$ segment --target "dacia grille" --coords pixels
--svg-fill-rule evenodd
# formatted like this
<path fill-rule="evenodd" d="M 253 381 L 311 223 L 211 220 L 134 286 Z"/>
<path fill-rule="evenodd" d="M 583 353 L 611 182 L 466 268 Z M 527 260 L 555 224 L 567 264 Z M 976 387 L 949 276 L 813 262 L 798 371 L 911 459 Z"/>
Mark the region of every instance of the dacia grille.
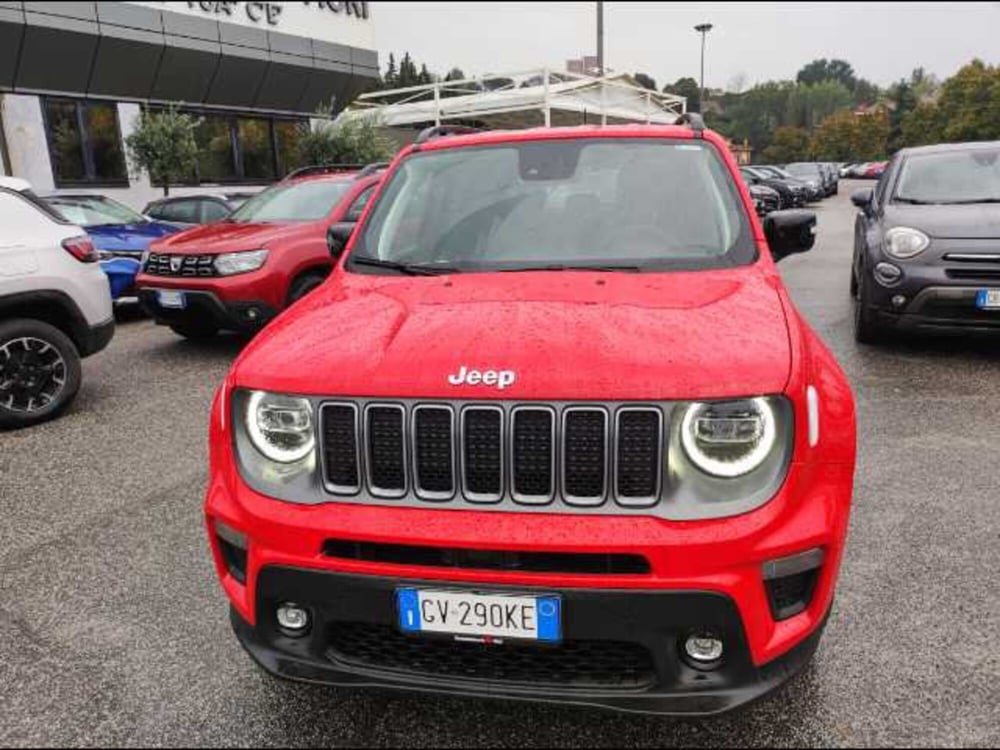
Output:
<path fill-rule="evenodd" d="M 319 408 L 323 483 L 328 494 L 345 497 L 359 496 L 356 501 L 404 500 L 410 503 L 464 504 L 470 507 L 487 505 L 644 508 L 659 503 L 666 457 L 665 417 L 660 405 L 601 405 L 581 403 L 540 404 L 536 403 L 388 402 L 359 400 L 326 402 Z"/>
<path fill-rule="evenodd" d="M 177 277 L 212 277 L 217 275 L 214 264 L 215 256 L 211 255 L 186 255 L 159 253 L 150 253 L 144 267 L 144 272 L 149 275 Z"/>

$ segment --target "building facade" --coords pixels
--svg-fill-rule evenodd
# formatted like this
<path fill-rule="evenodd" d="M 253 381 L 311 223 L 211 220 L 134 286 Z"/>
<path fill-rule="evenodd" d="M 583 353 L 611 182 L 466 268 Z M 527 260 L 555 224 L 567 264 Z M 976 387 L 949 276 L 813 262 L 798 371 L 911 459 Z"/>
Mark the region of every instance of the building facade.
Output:
<path fill-rule="evenodd" d="M 332 106 L 335 113 L 376 82 L 379 71 L 369 2 L 5 2 L 0 0 L 0 173 L 28 179 L 38 192 L 104 193 L 139 209 L 163 191 L 128 166 L 124 143 L 143 107 L 174 105 L 198 117 L 199 164 L 185 185 L 171 192 L 218 192 L 267 184 L 289 171 L 300 135 L 317 109 Z"/>

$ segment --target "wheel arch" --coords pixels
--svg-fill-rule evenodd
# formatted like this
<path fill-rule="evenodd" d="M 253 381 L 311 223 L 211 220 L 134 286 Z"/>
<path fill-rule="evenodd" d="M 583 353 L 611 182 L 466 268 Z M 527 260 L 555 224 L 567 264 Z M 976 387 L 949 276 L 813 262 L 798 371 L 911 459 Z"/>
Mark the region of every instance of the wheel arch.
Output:
<path fill-rule="evenodd" d="M 64 292 L 53 290 L 43 290 L 11 294 L 0 297 L 0 320 L 15 318 L 25 318 L 43 321 L 62 331 L 73 343 L 83 356 L 86 352 L 89 327 L 81 311 L 74 301 Z"/>

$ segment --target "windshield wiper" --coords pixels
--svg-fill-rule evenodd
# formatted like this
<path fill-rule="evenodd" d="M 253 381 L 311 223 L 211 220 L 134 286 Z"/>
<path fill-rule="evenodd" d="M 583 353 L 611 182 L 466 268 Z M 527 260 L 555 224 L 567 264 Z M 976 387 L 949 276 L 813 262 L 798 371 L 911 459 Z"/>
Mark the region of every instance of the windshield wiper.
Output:
<path fill-rule="evenodd" d="M 893 200 L 895 202 L 916 205 L 932 205 L 938 202 L 932 201 L 928 201 L 919 199 L 896 196 Z"/>
<path fill-rule="evenodd" d="M 988 197 L 990 198 L 968 199 L 941 202 L 944 205 L 963 205 L 986 204 L 991 204 L 1000 203 L 1000 198 L 994 197 Z"/>
<path fill-rule="evenodd" d="M 637 265 L 615 265 L 611 264 L 593 265 L 557 264 L 549 264 L 550 265 L 515 267 L 517 268 L 505 268 L 489 269 L 497 272 L 506 273 L 542 271 L 613 271 L 636 272 L 643 270 L 643 268 Z"/>
<path fill-rule="evenodd" d="M 429 276 L 461 272 L 457 268 L 445 265 L 439 265 L 431 266 L 405 263 L 380 259 L 364 256 L 353 256 L 348 260 L 352 264 L 394 270 L 409 275 L 415 275 Z"/>

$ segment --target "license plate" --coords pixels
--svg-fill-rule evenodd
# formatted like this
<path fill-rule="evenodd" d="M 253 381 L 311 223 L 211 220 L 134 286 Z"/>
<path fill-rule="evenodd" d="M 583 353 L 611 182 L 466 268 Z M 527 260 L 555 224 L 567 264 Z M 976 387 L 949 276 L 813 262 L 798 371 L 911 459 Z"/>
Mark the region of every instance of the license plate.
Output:
<path fill-rule="evenodd" d="M 977 292 L 976 299 L 976 306 L 980 309 L 1000 309 L 1000 289 L 982 289 Z"/>
<path fill-rule="evenodd" d="M 167 290 L 158 290 L 157 295 L 157 299 L 160 306 L 165 308 L 182 309 L 186 308 L 186 299 L 183 291 Z"/>
<path fill-rule="evenodd" d="M 561 640 L 561 599 L 557 596 L 527 596 L 484 594 L 466 592 L 407 589 L 396 590 L 400 629 L 406 633 L 425 633 L 450 634 L 461 640 L 516 639 L 556 643 Z"/>

